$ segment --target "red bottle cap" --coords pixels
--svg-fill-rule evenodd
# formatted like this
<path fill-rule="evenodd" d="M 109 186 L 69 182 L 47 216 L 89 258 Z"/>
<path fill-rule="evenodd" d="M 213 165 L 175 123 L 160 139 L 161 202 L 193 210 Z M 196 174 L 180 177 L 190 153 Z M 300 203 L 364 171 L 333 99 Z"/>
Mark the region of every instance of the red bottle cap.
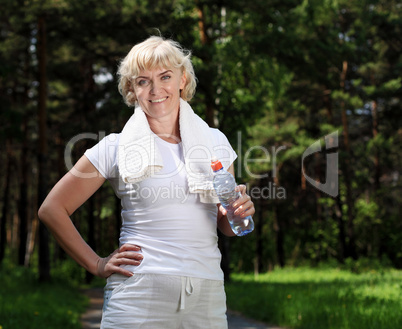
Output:
<path fill-rule="evenodd" d="M 221 163 L 217 158 L 213 157 L 211 160 L 211 167 L 213 171 L 217 171 L 223 168 L 222 164 Z"/>

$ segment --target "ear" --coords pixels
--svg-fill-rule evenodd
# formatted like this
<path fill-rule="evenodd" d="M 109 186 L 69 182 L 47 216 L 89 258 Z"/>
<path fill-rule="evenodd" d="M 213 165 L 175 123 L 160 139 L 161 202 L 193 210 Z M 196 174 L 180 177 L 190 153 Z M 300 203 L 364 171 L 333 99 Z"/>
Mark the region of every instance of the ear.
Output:
<path fill-rule="evenodd" d="M 180 85 L 179 89 L 182 90 L 183 90 L 186 84 L 187 80 L 186 76 L 186 72 L 184 70 L 181 76 Z"/>
<path fill-rule="evenodd" d="M 128 84 L 129 86 L 128 93 L 132 95 L 131 97 L 133 98 L 134 102 L 137 102 L 138 101 L 136 95 L 133 82 L 129 82 Z"/>

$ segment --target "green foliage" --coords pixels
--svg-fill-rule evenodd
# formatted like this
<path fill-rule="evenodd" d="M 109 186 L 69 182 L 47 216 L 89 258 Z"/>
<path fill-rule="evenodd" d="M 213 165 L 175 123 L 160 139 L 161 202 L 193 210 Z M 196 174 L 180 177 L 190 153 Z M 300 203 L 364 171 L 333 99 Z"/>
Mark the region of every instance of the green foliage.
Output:
<path fill-rule="evenodd" d="M 396 328 L 402 326 L 402 317 L 400 311 L 402 304 L 402 285 L 400 284 L 402 277 L 401 271 L 385 269 L 375 265 L 374 269 L 369 267 L 359 275 L 346 270 L 331 268 L 295 268 L 276 269 L 272 272 L 255 277 L 249 274 L 237 274 L 232 277 L 233 281 L 226 286 L 229 307 L 253 318 L 261 320 L 267 323 L 283 326 L 288 328 L 329 329 L 377 329 L 394 327 Z"/>
<path fill-rule="evenodd" d="M 39 16 L 45 16 L 47 29 L 47 99 L 49 151 L 49 187 L 66 172 L 63 150 L 70 139 L 81 132 L 92 132 L 100 138 L 111 132 L 119 132 L 132 112 L 123 102 L 117 90 L 116 72 L 119 61 L 133 45 L 152 34 L 161 34 L 175 39 L 191 50 L 198 82 L 197 92 L 192 102 L 195 111 L 225 132 L 238 154 L 236 173 L 238 182 L 247 184 L 249 192 L 253 192 L 257 211 L 255 217 L 259 232 L 242 239 L 231 239 L 231 268 L 236 271 L 253 270 L 258 259 L 264 270 L 282 262 L 297 265 L 311 260 L 315 263 L 332 260 L 344 261 L 349 257 L 388 258 L 394 266 L 402 267 L 402 224 L 400 220 L 401 186 L 402 117 L 401 112 L 402 64 L 400 36 L 402 32 L 402 8 L 397 1 L 314 0 L 298 1 L 235 0 L 227 2 L 183 0 L 161 1 L 74 0 L 20 1 L 2 0 L 0 31 L 0 112 L 1 166 L 9 160 L 17 165 L 12 175 L 7 230 L 15 232 L 13 217 L 20 206 L 21 155 L 27 154 L 29 200 L 26 208 L 35 213 L 38 133 L 36 113 L 38 90 L 37 20 Z M 73 215 L 73 220 L 85 239 L 94 238 L 96 251 L 103 255 L 110 253 L 118 242 L 119 206 L 109 188 L 95 193 L 93 204 L 84 206 Z M 339 197 L 331 198 L 303 180 L 302 167 L 311 178 L 324 182 L 327 165 L 324 137 L 335 131 L 339 133 L 339 147 L 331 151 L 337 152 L 339 161 Z M 65 273 L 75 280 L 82 280 L 85 273 L 61 258 L 52 246 L 54 274 Z M 73 164 L 96 140 L 84 140 L 76 144 L 72 152 Z M 324 151 L 301 160 L 306 149 L 318 140 Z M 273 189 L 282 188 L 287 194 L 281 199 Z M 93 230 L 87 221 L 90 217 L 94 220 Z M 6 143 L 14 152 L 5 152 Z"/>
<path fill-rule="evenodd" d="M 38 283 L 37 279 L 37 275 L 30 270 L 25 268 L 11 266 L 4 264 L 0 269 L 0 279 L 2 283 L 0 298 L 0 325 L 3 329 L 12 328 L 26 329 L 45 328 L 53 329 L 66 328 L 77 329 L 81 328 L 80 317 L 87 304 L 87 299 L 82 296 L 77 287 L 72 285 L 66 277 L 62 280 L 56 280 L 50 283 Z"/>
<path fill-rule="evenodd" d="M 70 285 L 77 287 L 85 282 L 85 278 L 86 272 L 84 268 L 79 265 L 73 260 L 70 258 L 65 259 L 57 261 L 53 266 L 51 272 L 52 277 L 56 280 L 68 280 Z"/>
<path fill-rule="evenodd" d="M 385 256 L 381 259 L 363 257 L 357 260 L 354 260 L 350 258 L 347 258 L 341 268 L 350 272 L 359 274 L 363 273 L 375 273 L 377 272 L 382 274 L 392 268 L 392 263 Z"/>

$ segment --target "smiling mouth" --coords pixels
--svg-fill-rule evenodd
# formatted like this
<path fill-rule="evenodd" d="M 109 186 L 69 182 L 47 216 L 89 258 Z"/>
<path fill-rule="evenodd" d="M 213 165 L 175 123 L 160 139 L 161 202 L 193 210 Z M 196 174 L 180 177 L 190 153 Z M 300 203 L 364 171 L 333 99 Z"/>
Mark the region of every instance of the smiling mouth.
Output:
<path fill-rule="evenodd" d="M 150 100 L 151 103 L 160 103 L 166 100 L 168 97 L 164 97 L 164 98 L 154 100 Z"/>

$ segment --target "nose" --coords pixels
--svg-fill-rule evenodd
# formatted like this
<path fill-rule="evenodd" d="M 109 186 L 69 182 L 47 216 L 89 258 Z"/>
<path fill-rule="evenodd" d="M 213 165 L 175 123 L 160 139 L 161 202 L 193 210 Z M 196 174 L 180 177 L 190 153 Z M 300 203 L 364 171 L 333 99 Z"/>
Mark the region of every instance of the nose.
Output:
<path fill-rule="evenodd" d="M 158 82 L 152 82 L 151 85 L 150 93 L 153 94 L 157 94 L 161 89 L 161 88 Z"/>

